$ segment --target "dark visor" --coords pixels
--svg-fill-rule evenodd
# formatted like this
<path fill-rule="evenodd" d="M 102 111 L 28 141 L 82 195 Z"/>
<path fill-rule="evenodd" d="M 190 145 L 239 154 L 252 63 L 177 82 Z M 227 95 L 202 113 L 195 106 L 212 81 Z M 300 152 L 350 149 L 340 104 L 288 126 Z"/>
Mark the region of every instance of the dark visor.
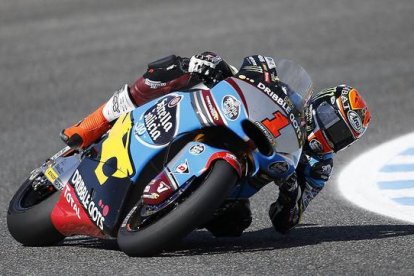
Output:
<path fill-rule="evenodd" d="M 318 116 L 321 126 L 322 131 L 325 133 L 326 137 L 333 146 L 335 152 L 336 152 L 348 146 L 355 140 L 352 133 L 347 125 L 337 112 L 332 106 L 325 102 L 318 106 L 317 111 Z"/>

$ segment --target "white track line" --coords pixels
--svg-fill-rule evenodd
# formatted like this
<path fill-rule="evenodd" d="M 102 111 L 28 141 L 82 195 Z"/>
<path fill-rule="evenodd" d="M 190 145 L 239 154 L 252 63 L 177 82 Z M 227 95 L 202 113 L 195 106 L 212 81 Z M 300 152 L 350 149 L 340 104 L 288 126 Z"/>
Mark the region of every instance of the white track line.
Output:
<path fill-rule="evenodd" d="M 414 159 L 413 155 L 403 155 L 402 152 L 409 148 L 414 148 L 414 133 L 409 134 L 383 144 L 359 156 L 343 169 L 339 176 L 339 189 L 344 196 L 350 201 L 361 207 L 380 214 L 402 220 L 414 223 L 414 206 L 400 204 L 391 198 L 398 197 L 412 197 L 414 194 L 413 189 L 388 190 L 379 188 L 378 182 L 384 181 L 405 180 L 414 180 L 414 172 L 379 172 L 384 165 L 397 164 L 414 164 Z"/>

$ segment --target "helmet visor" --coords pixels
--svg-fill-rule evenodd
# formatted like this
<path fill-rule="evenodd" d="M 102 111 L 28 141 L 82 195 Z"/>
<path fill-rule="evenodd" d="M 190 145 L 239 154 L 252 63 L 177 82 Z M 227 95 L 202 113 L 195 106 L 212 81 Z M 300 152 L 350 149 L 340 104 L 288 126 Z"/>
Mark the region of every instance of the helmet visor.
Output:
<path fill-rule="evenodd" d="M 317 109 L 318 118 L 321 126 L 321 128 L 327 139 L 328 143 L 332 145 L 335 152 L 336 152 L 346 147 L 352 143 L 355 139 L 351 131 L 348 126 L 342 118 L 335 109 L 335 108 L 326 102 L 324 102 L 318 106 Z"/>

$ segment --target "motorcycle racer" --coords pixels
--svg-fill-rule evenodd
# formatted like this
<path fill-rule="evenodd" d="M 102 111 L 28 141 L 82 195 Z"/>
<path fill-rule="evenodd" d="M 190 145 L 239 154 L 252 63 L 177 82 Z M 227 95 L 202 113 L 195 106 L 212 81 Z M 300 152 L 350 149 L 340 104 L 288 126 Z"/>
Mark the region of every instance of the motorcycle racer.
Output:
<path fill-rule="evenodd" d="M 258 190 L 273 180 L 279 187 L 279 198 L 270 206 L 269 215 L 276 230 L 282 233 L 286 233 L 299 223 L 301 217 L 310 202 L 320 192 L 331 175 L 333 164 L 333 154 L 345 148 L 360 138 L 368 126 L 370 118 L 370 114 L 364 101 L 356 89 L 345 85 L 341 85 L 323 90 L 313 95 L 305 109 L 306 136 L 307 138 L 299 164 L 295 172 L 285 180 L 275 180 L 263 174 L 250 179 L 250 184 L 253 188 Z M 204 83 L 211 86 L 219 81 L 232 76 L 240 77 L 245 76 L 274 83 L 276 88 L 280 89 L 284 86 L 278 81 L 276 69 L 270 68 L 269 63 L 274 63 L 273 59 L 257 55 L 245 58 L 239 71 L 213 52 L 206 52 L 189 58 L 183 58 L 173 55 L 150 63 L 145 74 L 132 85 L 125 85 L 112 96 L 109 101 L 102 105 L 98 109 L 75 125 L 62 131 L 61 137 L 70 147 L 85 148 L 98 139 L 111 128 L 111 124 L 121 115 L 153 99 L 174 91 L 188 89 L 200 83 Z M 217 210 L 213 219 L 204 226 L 216 236 L 239 236 L 252 222 L 249 200 L 228 200 Z"/>

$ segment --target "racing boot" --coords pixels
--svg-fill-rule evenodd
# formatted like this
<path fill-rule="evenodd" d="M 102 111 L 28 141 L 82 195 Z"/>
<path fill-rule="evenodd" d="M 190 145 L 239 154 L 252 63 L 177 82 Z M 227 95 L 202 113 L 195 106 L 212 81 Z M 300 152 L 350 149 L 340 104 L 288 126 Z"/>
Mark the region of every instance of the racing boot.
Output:
<path fill-rule="evenodd" d="M 63 130 L 60 134 L 61 139 L 69 146 L 73 148 L 79 148 L 84 149 L 97 140 L 111 128 L 111 123 L 121 115 L 134 109 L 135 107 L 134 103 L 133 103 L 129 94 L 129 89 L 128 85 L 124 85 L 120 90 L 116 91 L 109 101 L 102 105 L 96 110 L 78 123 L 70 127 Z"/>
<path fill-rule="evenodd" d="M 297 182 L 297 177 L 295 172 L 293 175 L 286 180 L 286 182 L 279 186 L 279 195 L 277 201 L 271 204 L 269 211 L 269 215 L 273 225 L 276 230 L 281 233 L 285 234 L 292 228 L 299 223 L 299 221 L 302 211 L 301 200 L 301 195 L 302 195 L 300 187 Z"/>
<path fill-rule="evenodd" d="M 304 185 L 298 185 L 295 173 L 293 176 L 289 178 L 287 182 L 282 185 L 279 190 L 279 196 L 276 202 L 270 205 L 269 215 L 275 230 L 283 234 L 285 234 L 299 223 L 305 210 L 309 204 L 323 188 L 323 187 L 314 186 L 305 181 Z"/>

